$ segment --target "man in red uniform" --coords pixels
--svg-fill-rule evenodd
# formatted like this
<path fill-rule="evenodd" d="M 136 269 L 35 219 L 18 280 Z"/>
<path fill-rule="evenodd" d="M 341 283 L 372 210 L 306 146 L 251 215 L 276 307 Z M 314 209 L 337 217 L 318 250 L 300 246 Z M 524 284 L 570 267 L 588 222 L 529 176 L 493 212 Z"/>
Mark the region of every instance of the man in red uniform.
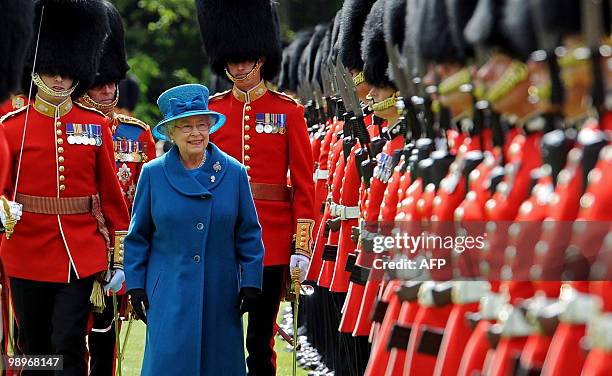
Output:
<path fill-rule="evenodd" d="M 38 48 L 32 43 L 26 71 L 36 66 L 32 79 L 37 88 L 37 93 L 28 106 L 3 118 L 1 125 L 6 133 L 9 150 L 7 183 L 2 193 L 23 206 L 23 214 L 10 237 L 3 237 L 0 253 L 11 283 L 12 302 L 19 330 L 18 344 L 20 352 L 26 355 L 54 354 L 63 357 L 63 375 L 84 375 L 87 371 L 85 340 L 88 319 L 91 311 L 90 300 L 98 306 L 101 301 L 101 287 L 95 278 L 107 271 L 109 254 L 114 245 L 118 249 L 128 225 L 128 216 L 114 172 L 111 156 L 112 140 L 107 120 L 100 112 L 88 109 L 71 100 L 71 95 L 79 97 L 94 80 L 98 65 L 99 53 L 109 30 L 104 6 L 96 1 L 49 1 L 36 3 L 36 15 L 33 25 L 41 25 Z"/>
<path fill-rule="evenodd" d="M 287 265 L 302 270 L 301 277 L 305 277 L 311 253 L 314 218 L 314 195 L 312 154 L 302 106 L 286 95 L 268 89 L 265 82 L 277 76 L 281 58 L 278 25 L 270 2 L 266 0 L 244 2 L 235 0 L 219 2 L 201 0 L 197 2 L 199 19 L 204 43 L 214 72 L 226 76 L 235 83 L 231 90 L 210 99 L 210 108 L 227 116 L 227 124 L 211 138 L 214 143 L 246 166 L 262 230 L 265 249 L 263 287 L 258 303 L 249 314 L 247 341 L 249 375 L 275 375 L 275 354 L 273 350 L 273 329 L 287 274 Z M 294 234 L 296 247 L 291 251 Z M 286 186 L 289 179 L 291 186 Z"/>
<path fill-rule="evenodd" d="M 113 139 L 115 168 L 127 208 L 131 210 L 138 177 L 145 162 L 155 158 L 155 144 L 149 126 L 138 119 L 118 113 L 116 109 L 120 93 L 118 89 L 119 82 L 126 77 L 126 73 L 129 68 L 125 51 L 124 32 L 121 16 L 116 8 L 109 2 L 104 2 L 107 9 L 111 31 L 106 41 L 95 82 L 79 100 L 84 105 L 104 113 L 110 120 L 109 124 Z M 105 298 L 105 308 L 103 312 L 93 314 L 94 319 L 92 332 L 88 335 L 88 341 L 91 359 L 90 368 L 90 375 L 113 375 L 115 368 L 115 338 L 113 297 L 108 295 Z M 122 259 L 111 263 L 111 281 L 104 292 L 111 290 L 116 293 L 120 291 L 125 280 Z M 127 298 L 122 293 L 117 306 L 120 312 L 124 311 Z"/>

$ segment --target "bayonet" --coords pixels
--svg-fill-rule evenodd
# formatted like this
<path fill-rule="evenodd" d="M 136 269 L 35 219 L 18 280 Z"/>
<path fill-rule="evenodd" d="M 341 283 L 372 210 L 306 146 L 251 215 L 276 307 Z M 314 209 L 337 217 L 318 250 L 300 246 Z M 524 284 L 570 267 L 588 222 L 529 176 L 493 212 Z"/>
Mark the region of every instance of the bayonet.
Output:
<path fill-rule="evenodd" d="M 398 46 L 393 45 L 390 41 L 386 41 L 385 45 L 390 64 L 391 65 L 394 77 L 394 80 L 399 90 L 402 97 L 403 98 L 407 99 L 411 97 L 410 83 L 410 77 L 404 73 L 407 73 L 401 69 L 401 56 L 397 47 Z"/>

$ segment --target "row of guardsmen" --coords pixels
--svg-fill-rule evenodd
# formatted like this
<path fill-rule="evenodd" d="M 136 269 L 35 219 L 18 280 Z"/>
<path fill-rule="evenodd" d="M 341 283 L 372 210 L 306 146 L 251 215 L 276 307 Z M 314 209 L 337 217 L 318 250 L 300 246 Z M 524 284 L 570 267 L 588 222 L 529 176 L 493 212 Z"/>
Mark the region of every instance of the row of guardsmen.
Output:
<path fill-rule="evenodd" d="M 0 239 L 3 334 L 3 354 L 12 356 L 22 354 L 63 354 L 62 375 L 114 375 L 117 361 L 115 327 L 122 325 L 113 312 L 116 307 L 121 318 L 129 317 L 128 301 L 124 286 L 123 259 L 123 239 L 127 232 L 135 189 L 143 164 L 156 157 L 155 143 L 148 125 L 130 115 L 138 100 L 138 83 L 126 76 L 129 69 L 125 47 L 123 20 L 114 5 L 109 1 L 1 0 L 3 30 L 0 41 L 0 69 L 3 75 L 0 84 L 0 194 L 3 204 L 1 229 L 7 233 Z M 6 375 L 28 373 L 6 368 Z M 8 212 L 17 222 L 11 226 L 6 221 Z M 39 375 L 45 371 L 29 371 Z"/>
<path fill-rule="evenodd" d="M 307 278 L 315 287 L 314 295 L 303 300 L 303 350 L 298 361 L 314 375 L 612 375 L 612 234 L 612 195 L 607 186 L 612 180 L 612 117 L 612 50 L 609 1 L 581 0 L 346 0 L 334 20 L 300 32 L 284 52 L 279 88 L 302 100 L 311 136 L 318 213 L 315 224 L 316 242 Z M 432 234 L 459 235 L 458 228 L 480 231 L 487 239 L 484 247 L 441 257 L 448 267 L 416 270 L 380 268 L 380 261 L 432 260 L 432 254 L 399 248 L 378 249 L 380 236 Z"/>

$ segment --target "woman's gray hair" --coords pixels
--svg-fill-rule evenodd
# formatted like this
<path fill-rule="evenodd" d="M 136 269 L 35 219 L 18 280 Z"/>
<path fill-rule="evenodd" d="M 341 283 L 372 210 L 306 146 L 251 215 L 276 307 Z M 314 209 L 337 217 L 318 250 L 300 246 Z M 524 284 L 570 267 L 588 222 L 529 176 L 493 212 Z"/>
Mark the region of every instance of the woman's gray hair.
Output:
<path fill-rule="evenodd" d="M 171 138 L 170 135 L 171 134 L 173 129 L 177 124 L 177 120 L 173 120 L 168 122 L 164 125 L 163 132 L 169 140 Z"/>

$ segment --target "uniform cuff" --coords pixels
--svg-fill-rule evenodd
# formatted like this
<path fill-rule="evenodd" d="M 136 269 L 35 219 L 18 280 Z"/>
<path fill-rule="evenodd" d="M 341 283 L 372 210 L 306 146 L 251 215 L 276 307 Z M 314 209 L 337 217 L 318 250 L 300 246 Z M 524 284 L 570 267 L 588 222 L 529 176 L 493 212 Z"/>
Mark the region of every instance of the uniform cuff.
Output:
<path fill-rule="evenodd" d="M 124 256 L 125 238 L 129 231 L 116 231 L 114 241 L 114 247 L 112 251 L 112 256 L 111 260 L 113 268 L 119 268 L 123 269 L 124 260 Z"/>
<path fill-rule="evenodd" d="M 313 242 L 313 231 L 315 222 L 311 219 L 298 219 L 297 222 L 296 234 L 295 249 L 295 254 L 300 254 L 309 258 L 310 258 L 312 254 Z"/>

